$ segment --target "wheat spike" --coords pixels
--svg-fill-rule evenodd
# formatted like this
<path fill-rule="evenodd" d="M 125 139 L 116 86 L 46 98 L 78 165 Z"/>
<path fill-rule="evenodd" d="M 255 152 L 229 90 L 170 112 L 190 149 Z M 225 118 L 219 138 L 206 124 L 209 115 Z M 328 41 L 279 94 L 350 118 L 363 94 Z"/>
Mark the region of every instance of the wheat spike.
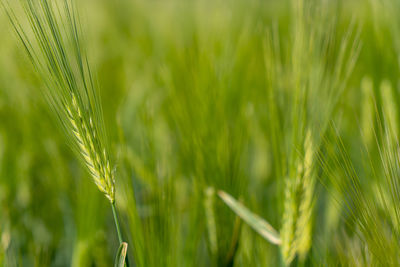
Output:
<path fill-rule="evenodd" d="M 46 86 L 45 94 L 51 107 L 56 113 L 63 128 L 73 148 L 81 158 L 98 188 L 113 204 L 115 199 L 114 177 L 110 165 L 109 155 L 107 151 L 107 141 L 99 95 L 93 80 L 87 58 L 79 37 L 80 24 L 77 18 L 74 3 L 69 0 L 52 1 L 46 0 L 31 1 L 27 0 L 20 2 L 27 17 L 28 26 L 32 29 L 31 33 L 25 31 L 19 19 L 15 15 L 12 9 L 7 9 L 7 14 L 30 59 Z"/>
<path fill-rule="evenodd" d="M 297 159 L 297 167 L 295 179 L 288 177 L 286 181 L 285 198 L 283 221 L 281 232 L 282 246 L 282 254 L 286 265 L 290 265 L 297 254 L 304 260 L 311 246 L 312 226 L 311 222 L 313 207 L 313 195 L 315 184 L 315 179 L 313 175 L 313 167 L 312 163 L 314 159 L 314 150 L 311 131 L 307 131 L 304 143 L 304 155 L 303 159 Z"/>
<path fill-rule="evenodd" d="M 47 98 L 49 105 L 57 115 L 59 123 L 65 133 L 71 146 L 88 170 L 94 182 L 98 188 L 110 201 L 119 242 L 121 246 L 118 254 L 118 266 L 129 266 L 126 256 L 127 243 L 123 241 L 115 203 L 115 181 L 109 158 L 108 141 L 103 116 L 99 92 L 92 76 L 88 60 L 80 38 L 80 32 L 81 26 L 79 22 L 77 9 L 73 0 L 21 0 L 20 7 L 25 11 L 27 27 L 22 26 L 22 21 L 16 16 L 14 11 L 9 5 L 5 5 L 7 14 L 16 33 L 45 86 L 44 94 Z M 25 31 L 26 27 L 30 31 Z"/>
<path fill-rule="evenodd" d="M 108 199 L 113 203 L 114 201 L 114 178 L 111 170 L 109 161 L 105 149 L 102 154 L 95 146 L 96 142 L 96 130 L 90 117 L 89 118 L 89 127 L 86 123 L 83 117 L 75 96 L 72 92 L 71 106 L 67 105 L 66 107 L 68 119 L 71 125 L 71 129 L 74 137 L 79 148 L 80 153 L 95 183 L 101 192 L 103 192 Z"/>
<path fill-rule="evenodd" d="M 296 194 L 295 190 L 296 190 L 299 179 L 292 179 L 288 177 L 286 180 L 285 191 L 284 213 L 283 216 L 283 223 L 281 231 L 281 238 L 282 242 L 281 249 L 283 258 L 286 266 L 288 266 L 293 260 L 296 254 L 295 237 L 295 229 L 298 211 Z M 301 165 L 298 166 L 301 167 Z"/>
<path fill-rule="evenodd" d="M 304 147 L 305 151 L 303 165 L 303 175 L 300 187 L 300 196 L 299 213 L 296 228 L 296 242 L 298 253 L 301 259 L 304 260 L 311 246 L 312 228 L 312 222 L 311 222 L 313 210 L 313 195 L 315 184 L 315 179 L 313 175 L 313 171 L 314 151 L 311 132 L 308 131 L 305 138 Z"/>

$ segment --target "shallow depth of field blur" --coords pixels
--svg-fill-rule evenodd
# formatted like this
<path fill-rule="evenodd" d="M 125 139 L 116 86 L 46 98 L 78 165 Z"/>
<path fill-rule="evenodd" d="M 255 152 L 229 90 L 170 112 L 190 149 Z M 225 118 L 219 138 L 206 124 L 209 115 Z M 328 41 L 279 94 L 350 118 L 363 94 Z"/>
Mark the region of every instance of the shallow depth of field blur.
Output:
<path fill-rule="evenodd" d="M 131 266 L 400 266 L 400 170 L 399 162 L 400 86 L 400 4 L 395 0 L 308 1 L 214 0 L 75 0 L 79 11 L 83 37 L 91 68 L 101 91 L 101 98 L 116 176 L 116 201 Z M 112 266 L 118 245 L 110 204 L 99 191 L 66 142 L 65 136 L 43 94 L 44 83 L 36 73 L 2 9 L 0 21 L 0 266 Z M 218 196 L 219 189 L 225 191 L 280 232 L 281 246 L 271 244 L 238 217 Z"/>

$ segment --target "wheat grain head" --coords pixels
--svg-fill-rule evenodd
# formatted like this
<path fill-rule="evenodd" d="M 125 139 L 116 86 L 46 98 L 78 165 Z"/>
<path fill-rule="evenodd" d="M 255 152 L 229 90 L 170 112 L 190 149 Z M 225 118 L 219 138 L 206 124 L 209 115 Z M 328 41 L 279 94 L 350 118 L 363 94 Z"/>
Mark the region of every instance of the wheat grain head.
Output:
<path fill-rule="evenodd" d="M 44 94 L 55 113 L 62 128 L 67 135 L 69 143 L 88 170 L 93 180 L 101 192 L 113 203 L 115 198 L 114 176 L 111 168 L 108 149 L 107 140 L 98 90 L 94 83 L 85 52 L 83 48 L 79 34 L 80 30 L 80 25 L 77 15 L 77 11 L 72 1 L 68 0 L 20 0 L 20 6 L 26 16 L 26 21 L 15 15 L 15 7 L 11 8 L 8 2 L 4 3 L 7 14 L 33 65 L 39 74 L 45 86 Z"/>
<path fill-rule="evenodd" d="M 315 184 L 315 178 L 313 174 L 314 147 L 312 140 L 312 135 L 310 130 L 307 130 L 304 142 L 304 156 L 297 159 L 297 169 L 294 178 L 289 177 L 286 179 L 285 196 L 283 223 L 281 231 L 282 246 L 281 248 L 284 261 L 286 265 L 289 265 L 298 254 L 302 260 L 304 260 L 311 246 L 313 203 L 313 195 Z"/>
<path fill-rule="evenodd" d="M 72 93 L 72 106 L 66 106 L 67 113 L 71 128 L 71 130 L 79 147 L 81 156 L 95 183 L 101 192 L 103 192 L 108 199 L 112 202 L 114 202 L 114 184 L 115 182 L 105 148 L 101 153 L 99 145 L 96 138 L 96 130 L 90 117 L 89 118 L 89 125 L 86 124 L 81 111 L 77 103 L 76 96 Z"/>

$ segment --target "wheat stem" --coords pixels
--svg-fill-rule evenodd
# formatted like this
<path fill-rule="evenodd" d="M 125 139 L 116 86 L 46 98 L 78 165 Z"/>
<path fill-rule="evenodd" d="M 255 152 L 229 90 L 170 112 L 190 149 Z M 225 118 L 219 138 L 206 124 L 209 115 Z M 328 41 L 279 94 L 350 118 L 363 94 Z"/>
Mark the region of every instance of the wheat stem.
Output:
<path fill-rule="evenodd" d="M 115 202 L 112 202 L 111 205 L 113 213 L 115 225 L 116 225 L 117 234 L 118 234 L 119 243 L 122 243 L 123 241 L 121 232 L 119 224 L 119 222 L 116 209 L 115 206 Z"/>
<path fill-rule="evenodd" d="M 122 233 L 121 231 L 119 222 L 117 212 L 115 205 L 115 201 L 113 202 L 111 202 L 111 204 L 114 220 L 117 232 L 118 238 L 120 244 L 123 243 Z M 129 263 L 128 258 L 126 258 L 125 265 L 127 267 L 129 267 Z"/>

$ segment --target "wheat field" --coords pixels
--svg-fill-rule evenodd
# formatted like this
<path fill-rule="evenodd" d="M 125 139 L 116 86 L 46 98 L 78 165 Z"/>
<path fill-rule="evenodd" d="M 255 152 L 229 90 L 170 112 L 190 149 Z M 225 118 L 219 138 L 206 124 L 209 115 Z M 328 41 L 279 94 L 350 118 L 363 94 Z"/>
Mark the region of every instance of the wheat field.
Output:
<path fill-rule="evenodd" d="M 396 0 L 265 0 L 0 0 L 0 266 L 136 266 L 140 267 L 183 266 L 400 266 L 400 16 L 400 2 Z"/>

